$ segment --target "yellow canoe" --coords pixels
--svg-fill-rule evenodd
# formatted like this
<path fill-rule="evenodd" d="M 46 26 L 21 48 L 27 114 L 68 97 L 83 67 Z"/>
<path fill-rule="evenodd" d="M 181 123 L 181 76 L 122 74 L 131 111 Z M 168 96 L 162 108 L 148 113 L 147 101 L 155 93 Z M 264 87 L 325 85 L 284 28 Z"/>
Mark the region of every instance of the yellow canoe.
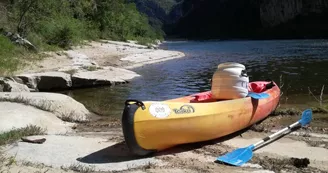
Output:
<path fill-rule="evenodd" d="M 280 96 L 280 89 L 276 84 L 262 92 L 268 93 L 271 97 L 259 100 L 248 97 L 238 99 L 217 101 L 211 98 L 211 91 L 196 94 L 171 100 L 160 101 L 149 101 L 127 100 L 122 117 L 122 127 L 125 140 L 131 152 L 137 155 L 146 155 L 172 147 L 181 144 L 205 141 L 215 139 L 235 132 L 243 129 L 267 117 L 271 112 L 275 110 L 279 102 Z M 269 84 L 269 82 L 260 81 L 249 83 L 252 84 Z"/>

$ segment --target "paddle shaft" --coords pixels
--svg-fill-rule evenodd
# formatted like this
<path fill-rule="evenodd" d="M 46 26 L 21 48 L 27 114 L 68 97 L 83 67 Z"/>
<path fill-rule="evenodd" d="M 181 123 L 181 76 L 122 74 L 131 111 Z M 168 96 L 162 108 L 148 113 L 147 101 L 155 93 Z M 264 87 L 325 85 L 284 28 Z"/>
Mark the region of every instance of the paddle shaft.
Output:
<path fill-rule="evenodd" d="M 271 135 L 264 138 L 260 141 L 254 144 L 254 148 L 255 148 L 261 144 L 277 136 L 278 136 L 283 133 L 287 131 L 292 128 L 296 127 L 296 126 L 300 125 L 300 122 L 296 122 L 292 124 L 287 127 L 286 127 L 283 129 Z"/>
<path fill-rule="evenodd" d="M 310 123 L 312 119 L 312 112 L 310 109 L 303 111 L 301 120 L 300 120 L 269 136 L 264 138 L 260 141 L 256 143 L 244 148 L 240 148 L 233 151 L 224 155 L 225 156 L 218 157 L 217 160 L 222 162 L 225 163 L 236 166 L 240 166 L 245 163 L 252 158 L 253 154 L 253 150 L 263 143 L 263 144 L 271 139 L 281 135 L 282 134 L 291 129 L 299 125 L 304 126 Z"/>

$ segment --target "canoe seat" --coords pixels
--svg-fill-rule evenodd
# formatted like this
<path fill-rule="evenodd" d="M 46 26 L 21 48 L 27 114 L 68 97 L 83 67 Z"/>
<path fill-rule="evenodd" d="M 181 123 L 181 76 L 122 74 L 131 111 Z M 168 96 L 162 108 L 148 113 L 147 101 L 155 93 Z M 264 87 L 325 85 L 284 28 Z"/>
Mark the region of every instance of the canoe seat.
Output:
<path fill-rule="evenodd" d="M 274 85 L 273 81 L 267 82 L 269 81 L 262 81 L 258 82 L 253 82 L 249 83 L 248 87 L 248 91 L 249 91 L 257 93 L 261 93 L 267 90 L 272 88 Z"/>

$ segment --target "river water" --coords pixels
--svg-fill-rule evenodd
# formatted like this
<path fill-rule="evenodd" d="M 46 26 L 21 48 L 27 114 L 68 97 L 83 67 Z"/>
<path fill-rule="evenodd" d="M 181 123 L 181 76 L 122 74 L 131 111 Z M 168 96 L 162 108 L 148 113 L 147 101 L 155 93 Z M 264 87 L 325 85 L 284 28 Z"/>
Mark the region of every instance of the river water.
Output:
<path fill-rule="evenodd" d="M 272 79 L 279 85 L 283 85 L 282 89 L 283 93 L 281 100 L 282 106 L 305 107 L 318 104 L 318 102 L 313 96 L 309 94 L 309 88 L 318 100 L 323 84 L 327 87 L 322 98 L 323 102 L 327 97 L 325 94 L 328 89 L 328 40 L 275 40 L 273 41 L 187 41 L 167 42 L 161 46 L 164 49 L 181 51 L 185 53 L 186 57 L 163 62 L 134 69 L 134 71 L 142 75 L 142 77 L 136 78 L 128 84 L 114 86 L 70 91 L 68 94 L 85 105 L 90 109 L 102 115 L 113 116 L 117 117 L 121 116 L 125 99 L 153 100 L 157 101 L 179 97 L 199 92 L 210 90 L 210 80 L 218 64 L 225 62 L 238 62 L 244 64 L 250 77 L 250 81 Z"/>

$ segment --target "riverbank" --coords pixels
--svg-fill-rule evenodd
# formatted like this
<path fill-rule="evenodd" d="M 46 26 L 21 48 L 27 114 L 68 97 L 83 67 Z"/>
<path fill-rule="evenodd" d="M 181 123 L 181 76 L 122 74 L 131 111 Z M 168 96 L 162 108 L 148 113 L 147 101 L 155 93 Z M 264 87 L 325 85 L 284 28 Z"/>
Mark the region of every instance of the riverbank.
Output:
<path fill-rule="evenodd" d="M 137 44 L 134 41 L 124 42 L 105 40 L 101 40 L 95 41 L 86 42 L 82 45 L 74 47 L 70 50 L 64 51 L 50 52 L 46 52 L 42 53 L 47 57 L 41 61 L 29 63 L 27 67 L 20 70 L 16 73 L 36 73 L 50 71 L 57 71 L 80 70 L 84 69 L 92 71 L 100 68 L 110 66 L 120 68 L 133 68 L 130 66 L 141 66 L 147 64 L 163 61 L 170 59 L 183 57 L 184 53 L 176 51 L 170 51 L 166 50 L 158 49 L 159 44 L 157 45 L 148 46 Z"/>
<path fill-rule="evenodd" d="M 8 79 L 2 79 L 3 86 L 5 84 L 13 86 L 17 86 L 16 83 L 26 85 L 31 91 L 44 91 L 65 90 L 69 89 L 91 87 L 107 85 L 107 86 L 126 83 L 140 75 L 128 69 L 171 59 L 185 57 L 182 52 L 157 49 L 158 45 L 153 45 L 152 47 L 136 44 L 133 42 L 121 42 L 105 40 L 95 41 L 87 42 L 83 45 L 74 48 L 70 50 L 53 52 L 45 52 L 41 53 L 44 59 L 28 62 L 26 66 L 15 72 L 14 76 Z M 11 91 L 11 89 L 6 89 L 6 87 L 2 87 L 4 91 Z M 17 90 L 26 90 L 26 88 L 19 87 Z"/>

